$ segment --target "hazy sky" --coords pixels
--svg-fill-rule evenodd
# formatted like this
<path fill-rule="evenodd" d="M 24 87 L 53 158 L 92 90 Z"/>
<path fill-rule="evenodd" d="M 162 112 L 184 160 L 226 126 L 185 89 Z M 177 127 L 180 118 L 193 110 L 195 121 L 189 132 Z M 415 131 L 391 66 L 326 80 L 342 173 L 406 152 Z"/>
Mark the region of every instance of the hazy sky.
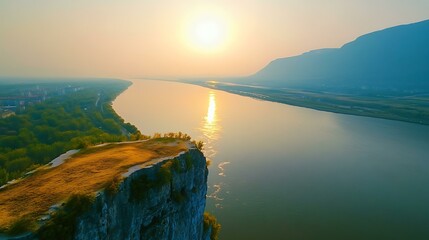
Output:
<path fill-rule="evenodd" d="M 161 76 L 202 76 L 248 75 L 255 72 L 275 58 L 295 55 L 314 49 L 330 47 L 339 47 L 365 33 L 396 25 L 429 19 L 429 0 L 228 0 L 205 1 L 179 0 L 67 0 L 0 0 L 0 76 L 81 76 L 118 77 Z M 190 29 L 199 24 L 207 16 L 211 16 L 222 29 L 221 44 L 208 51 L 195 46 L 195 37 Z"/>

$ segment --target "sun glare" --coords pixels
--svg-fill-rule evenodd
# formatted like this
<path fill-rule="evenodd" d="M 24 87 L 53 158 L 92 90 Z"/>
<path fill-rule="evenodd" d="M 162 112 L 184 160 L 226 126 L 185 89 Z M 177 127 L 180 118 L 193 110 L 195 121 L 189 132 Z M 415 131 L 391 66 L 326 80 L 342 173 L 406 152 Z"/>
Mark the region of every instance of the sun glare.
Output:
<path fill-rule="evenodd" d="M 217 15 L 213 14 L 201 14 L 190 21 L 188 29 L 188 41 L 192 47 L 200 51 L 204 51 L 209 52 L 216 51 L 222 48 L 226 41 L 227 35 L 227 25 L 224 19 Z"/>

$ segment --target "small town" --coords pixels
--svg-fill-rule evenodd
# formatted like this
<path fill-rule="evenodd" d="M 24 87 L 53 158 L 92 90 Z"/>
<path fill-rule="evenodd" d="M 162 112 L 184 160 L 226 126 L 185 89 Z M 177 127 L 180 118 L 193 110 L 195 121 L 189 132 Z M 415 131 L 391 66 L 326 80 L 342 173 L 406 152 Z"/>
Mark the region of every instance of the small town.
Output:
<path fill-rule="evenodd" d="M 59 96 L 64 95 L 71 92 L 76 92 L 83 89 L 81 87 L 73 86 L 69 85 L 65 87 L 54 87 L 51 85 L 44 86 L 38 85 L 28 85 L 25 87 L 13 88 L 7 89 L 7 88 L 1 91 L 2 93 L 0 97 L 0 118 L 6 118 L 12 116 L 26 109 L 26 107 L 31 106 L 35 104 L 40 103 L 54 96 Z"/>

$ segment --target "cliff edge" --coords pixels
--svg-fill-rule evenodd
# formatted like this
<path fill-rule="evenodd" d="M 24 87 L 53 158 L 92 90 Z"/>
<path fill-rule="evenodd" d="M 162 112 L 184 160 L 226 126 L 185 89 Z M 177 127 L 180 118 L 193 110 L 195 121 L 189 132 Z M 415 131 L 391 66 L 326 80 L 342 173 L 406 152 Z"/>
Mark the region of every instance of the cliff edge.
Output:
<path fill-rule="evenodd" d="M 127 239 L 211 239 L 213 227 L 207 224 L 205 210 L 208 172 L 205 157 L 193 143 L 180 139 L 161 138 L 146 141 L 104 146 L 96 149 L 92 148 L 78 154 L 53 169 L 41 169 L 26 178 L 0 190 L 1 209 L 4 216 L 1 227 L 9 234 L 0 236 L 0 238 L 7 239 Z M 67 181 L 64 186 L 56 185 L 55 191 L 49 185 L 61 180 Z M 102 164 L 86 169 L 82 166 Z M 48 181 L 37 187 L 38 181 Z M 72 180 L 63 178 L 77 175 Z M 45 204 L 39 204 L 41 199 L 45 200 Z M 23 228 L 25 233 L 17 233 Z M 30 225 L 32 229 L 24 229 Z M 62 198 L 63 202 L 55 200 Z M 20 199 L 27 203 L 17 201 Z M 86 172 L 83 176 L 82 171 Z"/>

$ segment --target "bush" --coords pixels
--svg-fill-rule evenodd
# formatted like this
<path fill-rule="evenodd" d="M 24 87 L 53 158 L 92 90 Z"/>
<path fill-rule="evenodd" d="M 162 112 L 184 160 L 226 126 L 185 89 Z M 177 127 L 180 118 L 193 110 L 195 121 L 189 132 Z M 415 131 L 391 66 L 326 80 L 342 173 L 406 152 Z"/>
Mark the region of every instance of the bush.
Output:
<path fill-rule="evenodd" d="M 13 223 L 6 232 L 9 235 L 16 235 L 21 234 L 27 232 L 33 231 L 36 227 L 36 226 L 35 222 L 29 219 L 24 217 L 25 218 L 22 218 Z"/>
<path fill-rule="evenodd" d="M 161 134 L 159 133 L 154 133 L 152 137 L 152 138 L 156 139 L 157 138 L 161 138 Z"/>
<path fill-rule="evenodd" d="M 158 179 L 158 183 L 159 185 L 163 185 L 167 184 L 171 182 L 172 176 L 171 169 L 173 165 L 173 161 L 168 161 L 162 165 L 159 170 L 157 175 Z"/>
<path fill-rule="evenodd" d="M 143 199 L 147 196 L 147 192 L 153 187 L 154 187 L 154 183 L 148 178 L 148 176 L 143 174 L 143 175 L 133 179 L 131 182 L 130 187 L 130 197 L 129 201 L 139 201 Z"/>
<path fill-rule="evenodd" d="M 5 169 L 1 168 L 0 169 L 0 186 L 6 183 L 7 183 L 8 177 L 8 173 Z"/>
<path fill-rule="evenodd" d="M 205 211 L 203 221 L 204 231 L 208 231 L 211 227 L 211 232 L 210 239 L 213 240 L 217 240 L 221 227 L 221 226 L 217 221 L 216 217 Z"/>
<path fill-rule="evenodd" d="M 176 158 L 170 161 L 172 161 L 172 168 L 175 172 L 180 173 L 182 172 L 182 168 L 178 159 Z"/>
<path fill-rule="evenodd" d="M 111 181 L 107 183 L 104 190 L 108 195 L 112 196 L 116 194 L 119 190 L 120 183 L 122 182 L 122 178 L 118 176 L 115 176 Z"/>
<path fill-rule="evenodd" d="M 204 146 L 204 142 L 202 141 L 193 141 L 193 142 L 198 150 L 202 151 Z"/>
<path fill-rule="evenodd" d="M 192 157 L 191 156 L 189 152 L 187 154 L 186 152 L 185 161 L 186 165 L 186 169 L 188 170 L 192 169 L 193 165 Z"/>
<path fill-rule="evenodd" d="M 143 199 L 147 196 L 147 192 L 152 188 L 159 188 L 165 185 L 170 183 L 172 179 L 172 170 L 180 174 L 183 170 L 178 159 L 176 158 L 166 162 L 161 166 L 156 174 L 156 179 L 151 179 L 146 175 L 143 174 L 139 177 L 132 179 L 130 187 L 131 186 L 130 201 L 138 201 Z M 177 202 L 183 202 L 186 198 L 186 193 L 183 189 L 182 191 L 173 191 L 172 196 L 173 200 Z M 189 170 L 192 168 L 193 164 L 191 155 L 188 152 L 185 157 L 186 169 Z"/>
<path fill-rule="evenodd" d="M 37 235 L 39 239 L 48 240 L 60 239 L 69 240 L 73 239 L 75 234 L 76 228 L 76 224 L 77 218 L 90 209 L 94 201 L 94 197 L 89 195 L 75 194 L 70 197 L 63 206 L 63 207 L 56 212 L 48 222 L 37 231 Z"/>
<path fill-rule="evenodd" d="M 11 161 L 6 164 L 6 170 L 9 172 L 19 172 L 24 171 L 29 168 L 32 164 L 32 161 L 27 157 L 21 157 L 23 158 L 18 158 Z"/>

